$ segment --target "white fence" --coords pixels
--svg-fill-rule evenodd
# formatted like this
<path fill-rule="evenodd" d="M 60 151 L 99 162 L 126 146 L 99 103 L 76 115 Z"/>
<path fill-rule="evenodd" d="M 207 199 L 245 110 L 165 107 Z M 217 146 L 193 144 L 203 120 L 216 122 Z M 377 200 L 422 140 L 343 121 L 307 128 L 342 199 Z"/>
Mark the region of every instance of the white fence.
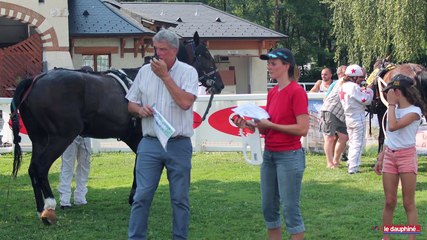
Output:
<path fill-rule="evenodd" d="M 298 82 L 299 85 L 303 87 L 306 91 L 309 91 L 315 84 L 315 82 Z M 278 84 L 276 83 L 267 83 L 267 90 L 271 89 L 272 88 L 276 85 Z"/>
<path fill-rule="evenodd" d="M 243 148 L 242 139 L 238 134 L 238 128 L 230 121 L 230 117 L 233 115 L 232 108 L 249 102 L 261 106 L 265 106 L 266 102 L 266 94 L 239 94 L 235 95 L 218 95 L 214 97 L 211 108 L 204 122 L 199 122 L 206 109 L 209 100 L 209 96 L 199 96 L 194 106 L 195 118 L 195 133 L 192 138 L 193 150 L 198 152 L 229 151 L 242 151 Z M 318 112 L 323 102 L 324 93 L 308 93 L 309 101 L 310 123 L 310 129 L 307 137 L 303 137 L 301 141 L 308 152 L 323 152 L 323 136 L 319 129 L 320 121 Z M 114 139 L 92 139 L 92 152 L 106 152 L 131 151 L 127 145 Z M 3 128 L 0 132 L 2 136 L 2 143 L 13 143 L 12 133 L 8 123 L 10 111 L 10 98 L 0 98 L 0 109 L 2 112 L 2 118 L 4 121 Z M 419 154 L 427 154 L 427 126 L 423 125 L 420 129 L 417 135 L 417 150 Z M 367 145 L 375 145 L 378 132 L 378 123 L 373 121 L 375 135 L 371 136 L 367 133 Z M 27 135 L 21 134 L 22 139 L 21 144 L 23 151 L 31 151 L 31 142 Z M 0 148 L 0 152 L 12 152 L 12 147 L 2 144 Z M 262 144 L 263 146 L 263 139 L 261 139 Z"/>
<path fill-rule="evenodd" d="M 195 133 L 192 138 L 194 151 L 242 151 L 242 139 L 238 134 L 238 129 L 229 119 L 233 113 L 231 109 L 242 104 L 250 102 L 260 106 L 265 106 L 266 102 L 266 94 L 239 94 L 235 95 L 216 95 L 213 100 L 211 109 L 205 120 L 195 127 Z M 324 94 L 320 93 L 309 93 L 310 105 L 310 112 L 312 113 L 311 122 L 311 128 L 307 137 L 302 140 L 305 147 L 310 151 L 320 151 L 323 145 L 323 138 L 318 129 L 317 109 L 320 108 Z M 114 139 L 92 139 L 92 152 L 131 151 L 127 145 Z M 13 143 L 11 130 L 8 123 L 10 111 L 10 98 L 0 98 L 0 110 L 2 110 L 2 117 L 4 121 L 3 128 L 0 134 L 3 135 L 2 142 Z M 199 117 L 203 116 L 209 100 L 209 96 L 199 96 L 194 106 L 195 115 Z M 21 133 L 22 140 L 21 145 L 23 151 L 31 151 L 31 142 L 27 135 Z M 5 152 L 12 151 L 12 147 L 1 147 L 1 152 Z M 195 122 L 198 121 L 196 116 Z"/>

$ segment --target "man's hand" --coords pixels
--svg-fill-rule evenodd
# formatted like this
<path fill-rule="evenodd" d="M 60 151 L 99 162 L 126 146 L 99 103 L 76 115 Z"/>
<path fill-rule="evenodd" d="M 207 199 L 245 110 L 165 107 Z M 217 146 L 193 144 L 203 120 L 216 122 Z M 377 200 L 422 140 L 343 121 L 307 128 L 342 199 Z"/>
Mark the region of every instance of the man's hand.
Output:
<path fill-rule="evenodd" d="M 154 73 L 160 78 L 163 80 L 169 75 L 167 67 L 166 62 L 160 59 L 152 58 L 150 61 L 151 68 Z"/>
<path fill-rule="evenodd" d="M 145 117 L 149 117 L 153 116 L 153 113 L 154 111 L 150 106 L 146 105 L 148 106 L 143 106 L 139 108 L 138 112 L 138 116 L 142 118 Z"/>

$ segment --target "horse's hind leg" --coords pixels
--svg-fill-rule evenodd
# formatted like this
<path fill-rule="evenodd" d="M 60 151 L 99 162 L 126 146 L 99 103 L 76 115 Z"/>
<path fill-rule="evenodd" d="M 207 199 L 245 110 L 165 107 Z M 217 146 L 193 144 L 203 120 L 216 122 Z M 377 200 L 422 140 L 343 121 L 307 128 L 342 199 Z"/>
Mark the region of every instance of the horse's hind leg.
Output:
<path fill-rule="evenodd" d="M 48 225 L 56 223 L 56 215 L 55 213 L 56 203 L 48 178 L 48 173 L 50 168 L 53 163 L 63 152 L 72 140 L 66 140 L 62 138 L 56 137 L 50 137 L 49 139 L 48 148 L 43 148 L 39 145 L 33 146 L 33 152 L 38 153 L 33 156 L 32 161 L 30 165 L 29 172 L 30 177 L 33 185 L 34 192 L 36 200 L 37 210 L 43 222 Z"/>
<path fill-rule="evenodd" d="M 42 192 L 41 184 L 41 181 L 39 181 L 40 178 L 37 173 L 37 168 L 33 162 L 34 162 L 34 153 L 29 167 L 28 172 L 32 185 L 35 197 L 36 204 L 37 210 L 38 215 L 40 216 L 43 210 L 44 206 L 44 200 Z"/>
<path fill-rule="evenodd" d="M 39 216 L 45 225 L 56 224 L 56 216 L 55 212 L 56 202 L 53 195 L 48 179 L 48 173 L 50 168 L 54 161 L 55 160 L 46 160 L 49 158 L 44 158 L 42 154 L 38 154 L 37 147 L 33 148 L 33 154 L 32 158 L 28 172 L 31 180 L 34 192 L 37 210 Z"/>
<path fill-rule="evenodd" d="M 47 174 L 48 170 L 46 172 L 42 169 L 40 172 L 39 168 L 44 166 L 38 166 L 32 162 L 30 165 L 28 172 L 32 183 L 37 209 L 37 213 L 44 223 L 48 225 L 56 223 L 56 216 L 55 212 L 56 202 L 54 198 L 47 178 Z M 52 197 L 46 197 L 50 195 Z"/>

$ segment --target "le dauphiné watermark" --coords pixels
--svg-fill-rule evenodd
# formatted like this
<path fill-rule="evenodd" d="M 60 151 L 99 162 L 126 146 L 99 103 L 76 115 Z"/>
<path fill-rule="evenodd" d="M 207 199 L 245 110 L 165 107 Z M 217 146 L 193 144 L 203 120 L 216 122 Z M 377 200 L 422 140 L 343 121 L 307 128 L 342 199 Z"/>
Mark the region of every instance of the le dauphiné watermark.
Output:
<path fill-rule="evenodd" d="M 382 230 L 384 234 L 420 234 L 422 233 L 422 229 L 421 225 L 384 225 L 381 230 L 381 226 L 374 226 L 373 225 L 372 230 L 376 231 L 380 231 Z"/>

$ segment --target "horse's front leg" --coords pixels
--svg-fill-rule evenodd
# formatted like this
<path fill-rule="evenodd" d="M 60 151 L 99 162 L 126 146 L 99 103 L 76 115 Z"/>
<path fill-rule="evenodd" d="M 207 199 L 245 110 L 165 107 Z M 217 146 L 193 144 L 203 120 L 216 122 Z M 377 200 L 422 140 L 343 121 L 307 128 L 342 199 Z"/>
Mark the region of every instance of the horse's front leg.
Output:
<path fill-rule="evenodd" d="M 134 181 L 133 181 L 131 190 L 129 195 L 128 202 L 131 206 L 133 204 L 134 198 L 133 200 L 136 190 L 136 184 L 135 179 L 134 177 Z"/>
<path fill-rule="evenodd" d="M 128 199 L 128 203 L 131 205 L 132 205 L 134 200 L 133 198 L 135 194 L 136 190 L 136 185 L 137 187 L 136 180 L 136 166 L 137 156 L 136 154 L 135 159 L 133 173 L 133 181 L 131 191 Z"/>
<path fill-rule="evenodd" d="M 122 140 L 132 149 L 132 151 L 136 154 L 135 157 L 133 172 L 133 178 L 132 187 L 128 198 L 128 202 L 131 206 L 133 202 L 133 198 L 135 194 L 137 185 L 136 180 L 135 174 L 136 174 L 137 151 L 138 146 L 142 138 L 142 132 L 140 131 L 141 127 L 140 121 L 136 119 L 132 118 L 132 128 L 131 132 L 135 133 L 134 134 Z"/>

